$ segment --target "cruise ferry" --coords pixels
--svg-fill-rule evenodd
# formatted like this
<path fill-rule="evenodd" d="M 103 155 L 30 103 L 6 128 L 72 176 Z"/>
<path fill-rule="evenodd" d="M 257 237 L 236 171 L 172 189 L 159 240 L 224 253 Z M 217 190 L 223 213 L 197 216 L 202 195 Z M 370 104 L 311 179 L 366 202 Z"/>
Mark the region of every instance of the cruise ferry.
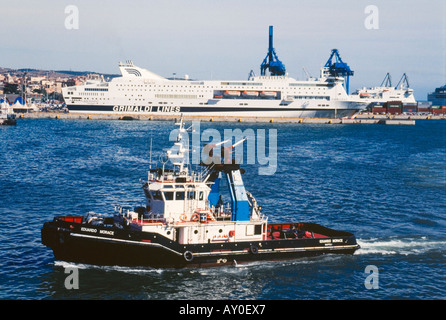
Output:
<path fill-rule="evenodd" d="M 351 117 L 366 108 L 367 103 L 350 97 L 345 89 L 345 79 L 337 73 L 333 73 L 328 65 L 322 68 L 320 78 L 298 81 L 288 76 L 284 65 L 278 58 L 273 45 L 273 26 L 269 26 L 269 45 L 267 54 L 260 67 L 260 76 L 256 76 L 252 70 L 247 80 L 189 80 L 186 76 L 182 79 L 169 79 L 156 74 L 146 69 L 135 66 L 131 60 L 119 65 L 121 76 L 108 81 L 89 81 L 82 85 L 63 88 L 63 97 L 70 112 L 119 114 L 126 115 L 142 114 L 149 115 L 162 114 L 166 115 L 203 116 L 269 117 L 299 117 L 336 118 Z"/>
<path fill-rule="evenodd" d="M 168 79 L 158 75 L 146 69 L 135 66 L 131 61 L 119 64 L 121 76 L 108 81 L 88 81 L 82 85 L 63 88 L 63 96 L 70 113 L 94 113 L 132 115 L 138 114 L 151 115 L 180 115 L 256 117 L 303 117 L 334 118 L 351 117 L 368 105 L 362 101 L 356 101 L 348 96 L 343 86 L 343 78 L 330 76 L 327 68 L 322 68 L 320 78 L 311 80 L 299 81 L 285 75 L 250 76 L 248 80 L 228 81 L 220 81 L 212 80 L 206 81 L 183 79 Z"/>
<path fill-rule="evenodd" d="M 245 171 L 235 159 L 234 149 L 242 140 L 230 146 L 214 145 L 204 147 L 208 151 L 209 158 L 201 164 L 202 170 L 189 170 L 188 160 L 189 146 L 186 137 L 188 131 L 181 120 L 178 124 L 178 135 L 173 147 L 166 151 L 166 158 L 157 169 L 149 169 L 148 178 L 142 185 L 146 202 L 144 207 L 117 206 L 115 215 L 104 215 L 89 213 L 84 216 L 70 216 L 63 212 L 51 221 L 45 223 L 41 231 L 42 243 L 52 249 L 56 260 L 102 265 L 137 266 L 172 268 L 221 266 L 263 260 L 291 259 L 326 254 L 353 254 L 359 247 L 354 234 L 346 231 L 336 230 L 314 223 L 294 221 L 271 223 L 252 194 L 246 190 L 242 176 Z M 223 180 L 227 181 L 227 189 L 220 186 Z M 217 152 L 211 151 L 218 147 Z"/>
<path fill-rule="evenodd" d="M 391 83 L 391 79 L 389 74 L 387 72 L 386 76 L 380 86 L 368 88 L 364 87 L 355 91 L 351 96 L 357 101 L 362 101 L 368 104 L 368 107 L 378 106 L 390 102 L 400 102 L 404 106 L 416 106 L 417 102 L 414 96 L 414 91 L 409 85 L 406 74 L 404 74 L 398 84 L 394 87 Z"/>

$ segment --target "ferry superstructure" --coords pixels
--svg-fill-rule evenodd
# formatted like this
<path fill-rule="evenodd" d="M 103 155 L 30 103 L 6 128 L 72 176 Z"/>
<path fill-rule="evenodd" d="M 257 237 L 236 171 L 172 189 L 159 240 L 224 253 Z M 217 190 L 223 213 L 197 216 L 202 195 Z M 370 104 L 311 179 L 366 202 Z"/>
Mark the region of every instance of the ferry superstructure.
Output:
<path fill-rule="evenodd" d="M 416 105 L 417 102 L 414 96 L 414 90 L 410 88 L 406 74 L 404 74 L 398 84 L 394 87 L 392 86 L 391 81 L 390 75 L 386 73 L 386 76 L 380 86 L 368 88 L 364 87 L 355 91 L 351 96 L 356 100 L 365 102 L 369 104 L 369 106 L 382 105 L 388 102 L 401 102 L 403 106 Z"/>
<path fill-rule="evenodd" d="M 417 104 L 416 100 L 413 93 L 413 89 L 407 88 L 381 87 L 373 87 L 371 88 L 362 88 L 357 90 L 352 96 L 359 101 L 366 102 L 370 104 L 381 104 L 392 101 L 401 101 L 404 105 Z"/>
<path fill-rule="evenodd" d="M 121 77 L 114 78 L 110 81 L 89 81 L 82 85 L 63 88 L 63 96 L 70 113 L 148 114 L 186 115 L 231 116 L 315 117 L 324 118 L 336 118 L 349 117 L 366 108 L 367 104 L 361 101 L 356 101 L 348 96 L 343 86 L 343 78 L 330 76 L 325 67 L 321 71 L 321 78 L 299 81 L 285 75 L 281 76 L 250 76 L 248 80 L 243 81 L 221 81 L 211 80 L 207 81 L 182 79 L 178 80 L 167 79 L 143 68 L 135 66 L 132 62 L 119 63 Z"/>

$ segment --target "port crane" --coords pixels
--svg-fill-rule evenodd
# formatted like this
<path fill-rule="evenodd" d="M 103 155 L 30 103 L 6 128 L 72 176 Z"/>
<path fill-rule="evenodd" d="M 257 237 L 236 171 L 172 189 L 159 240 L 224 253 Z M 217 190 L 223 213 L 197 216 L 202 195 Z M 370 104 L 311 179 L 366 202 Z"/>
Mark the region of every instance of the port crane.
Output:
<path fill-rule="evenodd" d="M 282 76 L 286 74 L 286 72 L 285 65 L 278 59 L 277 55 L 273 46 L 273 26 L 269 26 L 269 43 L 268 52 L 266 56 L 261 65 L 261 75 L 265 77 L 265 72 L 268 68 L 271 76 Z"/>
<path fill-rule="evenodd" d="M 380 86 L 381 87 L 383 87 L 383 85 L 386 87 L 392 87 L 392 85 L 390 73 L 387 73 L 385 77 Z"/>
<path fill-rule="evenodd" d="M 395 89 L 398 89 L 400 87 L 401 89 L 403 88 L 403 84 L 406 84 L 406 89 L 410 88 L 409 82 L 406 73 L 404 73 L 402 77 L 398 83 L 395 87 Z M 401 84 L 401 88 L 400 85 L 400 83 Z"/>
<path fill-rule="evenodd" d="M 349 77 L 354 75 L 354 71 L 351 70 L 347 63 L 343 62 L 339 54 L 338 49 L 332 49 L 332 50 L 331 54 L 324 67 L 328 68 L 328 72 L 333 76 L 337 77 L 338 76 L 344 77 L 344 87 L 348 95 L 349 93 Z M 334 62 L 333 60 L 334 57 Z"/>

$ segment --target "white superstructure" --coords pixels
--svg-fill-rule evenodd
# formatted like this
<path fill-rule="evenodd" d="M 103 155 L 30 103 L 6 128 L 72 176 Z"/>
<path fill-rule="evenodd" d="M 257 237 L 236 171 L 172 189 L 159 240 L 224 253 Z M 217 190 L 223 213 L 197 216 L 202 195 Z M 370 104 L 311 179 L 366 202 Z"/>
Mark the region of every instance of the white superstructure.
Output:
<path fill-rule="evenodd" d="M 159 233 L 168 238 L 181 244 L 213 243 L 243 241 L 260 241 L 266 238 L 267 218 L 260 212 L 260 208 L 252 195 L 245 189 L 238 165 L 228 165 L 233 170 L 229 170 L 224 173 L 219 172 L 218 176 L 212 174 L 223 161 L 207 166 L 205 170 L 198 172 L 189 170 L 187 159 L 189 151 L 187 132 L 182 119 L 175 124 L 179 126 L 177 137 L 173 147 L 166 152 L 167 158 L 158 169 L 150 170 L 148 174 L 148 179 L 143 188 L 146 198 L 145 214 L 131 210 L 127 211 L 119 206 L 119 220 L 134 230 Z M 219 185 L 221 177 L 227 175 L 230 182 L 232 206 L 228 203 L 224 204 L 222 198 L 215 197 L 212 202 L 209 194 L 217 192 L 211 190 L 211 186 L 215 184 Z M 237 143 L 228 148 L 233 150 Z M 256 226 L 260 231 L 255 233 Z M 230 154 L 231 160 L 234 155 Z"/>
<path fill-rule="evenodd" d="M 350 96 L 357 101 L 361 101 L 366 102 L 373 106 L 376 105 L 383 104 L 387 102 L 400 102 L 404 105 L 416 105 L 417 102 L 414 96 L 414 90 L 409 87 L 409 82 L 405 73 L 396 86 L 392 86 L 391 81 L 390 74 L 387 74 L 380 86 L 368 88 L 364 87 L 360 89 L 356 90 L 357 91 Z"/>
<path fill-rule="evenodd" d="M 16 116 L 12 108 L 6 100 L 6 98 L 2 99 L 0 99 L 0 125 L 15 125 L 16 123 Z"/>
<path fill-rule="evenodd" d="M 88 81 L 82 85 L 63 88 L 63 96 L 70 112 L 121 114 L 129 115 L 136 114 L 197 115 L 220 116 L 299 117 L 349 117 L 366 108 L 367 103 L 354 99 L 347 94 L 343 86 L 343 77 L 331 77 L 325 68 L 321 69 L 321 78 L 299 81 L 287 76 L 250 76 L 248 80 L 226 81 L 209 80 L 169 79 L 165 78 L 143 68 L 135 66 L 131 61 L 119 64 L 121 76 L 114 78 L 110 81 Z"/>
<path fill-rule="evenodd" d="M 364 88 L 359 89 L 351 96 L 360 101 L 362 101 L 371 103 L 375 102 L 380 103 L 384 103 L 390 101 L 400 101 L 406 104 L 413 104 L 417 103 L 413 93 L 413 89 L 407 88 L 381 87 Z"/>

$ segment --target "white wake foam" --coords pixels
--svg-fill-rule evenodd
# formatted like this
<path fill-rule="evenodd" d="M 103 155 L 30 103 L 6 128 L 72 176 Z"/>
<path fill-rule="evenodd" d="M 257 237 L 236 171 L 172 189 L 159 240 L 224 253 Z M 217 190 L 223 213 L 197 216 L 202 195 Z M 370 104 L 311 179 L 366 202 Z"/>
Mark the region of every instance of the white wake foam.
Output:
<path fill-rule="evenodd" d="M 62 261 L 55 261 L 53 265 L 64 268 L 75 268 L 83 270 L 84 269 L 95 269 L 107 271 L 117 271 L 126 273 L 139 274 L 147 273 L 154 274 L 161 274 L 163 271 L 163 269 L 148 268 L 140 267 L 142 268 L 134 267 L 111 266 L 103 266 L 87 264 L 77 263 Z"/>
<path fill-rule="evenodd" d="M 418 238 L 406 238 L 394 239 L 390 238 L 385 240 L 381 239 L 358 239 L 357 241 L 361 248 L 354 253 L 356 254 L 371 254 L 394 255 L 402 255 L 421 254 L 433 250 L 444 250 L 446 247 L 446 241 L 434 241 L 424 237 Z"/>

